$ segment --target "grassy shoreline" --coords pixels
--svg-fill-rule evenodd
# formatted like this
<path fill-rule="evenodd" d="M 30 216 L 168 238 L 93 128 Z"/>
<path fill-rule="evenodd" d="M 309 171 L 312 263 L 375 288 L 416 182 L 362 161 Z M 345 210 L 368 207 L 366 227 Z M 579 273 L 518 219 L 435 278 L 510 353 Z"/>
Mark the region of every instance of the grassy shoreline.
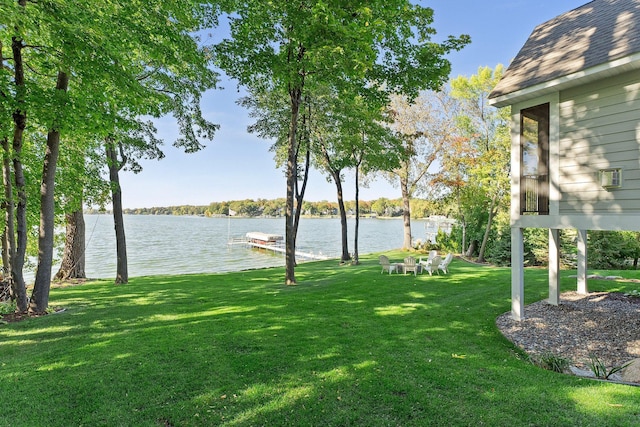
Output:
<path fill-rule="evenodd" d="M 51 305 L 65 307 L 65 312 L 0 326 L 0 397 L 4 403 L 0 426 L 134 425 L 139 426 L 282 426 L 313 426 L 536 425 L 630 426 L 640 424 L 640 389 L 553 373 L 531 365 L 523 354 L 502 336 L 495 325 L 496 317 L 510 309 L 510 269 L 478 266 L 455 260 L 448 276 L 380 274 L 376 253 L 361 257 L 362 266 L 338 266 L 335 260 L 301 264 L 297 269 L 298 287 L 283 286 L 284 269 L 276 268 L 229 273 L 139 277 L 122 287 L 103 281 L 51 289 Z M 527 304 L 547 297 L 546 269 L 526 270 Z M 630 290 L 634 285 L 627 282 L 590 281 L 591 290 Z M 562 290 L 575 289 L 575 280 L 563 271 Z M 405 255 L 398 251 L 389 254 L 397 261 Z M 627 278 L 637 272 L 615 272 Z"/>

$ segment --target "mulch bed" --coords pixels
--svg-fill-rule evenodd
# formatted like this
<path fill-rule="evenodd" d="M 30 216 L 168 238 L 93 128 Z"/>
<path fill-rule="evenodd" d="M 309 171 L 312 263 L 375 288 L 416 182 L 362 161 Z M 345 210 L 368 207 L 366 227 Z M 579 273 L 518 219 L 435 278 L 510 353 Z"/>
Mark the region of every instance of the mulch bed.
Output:
<path fill-rule="evenodd" d="M 35 317 L 39 317 L 47 314 L 39 314 L 19 313 L 15 312 L 15 313 L 4 314 L 0 315 L 0 319 L 4 322 L 9 323 L 18 322 L 27 318 Z"/>
<path fill-rule="evenodd" d="M 560 304 L 556 306 L 549 304 L 544 300 L 525 306 L 522 321 L 514 321 L 510 312 L 497 317 L 496 324 L 505 337 L 532 356 L 539 356 L 548 353 L 568 359 L 578 368 L 588 368 L 591 355 L 595 355 L 609 367 L 620 366 L 636 358 L 640 358 L 640 298 L 617 292 L 593 292 L 585 295 L 574 292 L 566 292 L 561 295 Z"/>
<path fill-rule="evenodd" d="M 31 313 L 25 312 L 19 313 L 17 312 L 4 314 L 0 314 L 0 324 L 18 322 L 28 318 L 35 318 L 45 316 L 49 314 L 62 312 L 66 309 L 59 307 L 55 307 L 48 313 Z M 67 279 L 63 281 L 56 281 L 51 283 L 51 288 L 61 288 L 81 285 L 87 282 L 96 279 L 86 279 Z M 8 281 L 0 281 L 0 302 L 10 301 L 10 286 Z"/>
<path fill-rule="evenodd" d="M 0 323 L 12 323 L 21 321 L 28 318 L 36 318 L 49 315 L 50 314 L 54 314 L 64 312 L 66 309 L 59 307 L 54 307 L 50 313 L 44 312 L 46 313 L 30 313 L 26 312 L 20 313 L 17 312 L 5 314 L 0 315 Z"/>

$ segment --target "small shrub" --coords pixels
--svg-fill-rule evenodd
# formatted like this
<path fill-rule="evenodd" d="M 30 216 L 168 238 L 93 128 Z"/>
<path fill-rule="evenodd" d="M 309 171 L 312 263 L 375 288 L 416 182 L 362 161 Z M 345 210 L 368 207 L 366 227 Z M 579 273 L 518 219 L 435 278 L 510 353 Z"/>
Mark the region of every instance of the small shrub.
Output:
<path fill-rule="evenodd" d="M 640 291 L 636 289 L 630 291 L 625 293 L 624 295 L 629 297 L 640 298 Z"/>
<path fill-rule="evenodd" d="M 566 372 L 568 369 L 570 364 L 570 360 L 554 354 L 550 352 L 545 352 L 537 358 L 533 360 L 535 365 L 547 370 L 560 373 Z"/>
<path fill-rule="evenodd" d="M 487 248 L 487 258 L 496 265 L 501 266 L 509 266 L 511 262 L 511 242 L 510 227 L 504 226 L 496 232 L 496 237 Z"/>
<path fill-rule="evenodd" d="M 462 235 L 460 227 L 456 225 L 454 225 L 451 233 L 448 234 L 441 230 L 438 230 L 436 237 L 436 244 L 430 244 L 425 248 L 427 251 L 432 249 L 439 250 L 444 252 L 461 253 L 461 243 Z"/>
<path fill-rule="evenodd" d="M 630 363 L 620 366 L 615 366 L 607 369 L 603 362 L 595 355 L 591 353 L 590 358 L 590 363 L 589 365 L 596 378 L 609 379 L 611 375 L 612 375 L 622 370 L 627 367 Z"/>
<path fill-rule="evenodd" d="M 16 310 L 16 306 L 14 302 L 1 302 L 0 305 L 0 315 L 14 313 Z"/>

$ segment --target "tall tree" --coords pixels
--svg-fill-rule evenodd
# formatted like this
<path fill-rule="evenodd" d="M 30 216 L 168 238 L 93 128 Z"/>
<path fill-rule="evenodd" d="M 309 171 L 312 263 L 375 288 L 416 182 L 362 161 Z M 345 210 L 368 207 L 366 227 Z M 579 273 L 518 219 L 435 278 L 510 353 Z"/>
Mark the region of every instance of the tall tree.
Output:
<path fill-rule="evenodd" d="M 463 208 L 463 197 L 470 194 L 465 192 L 469 175 L 468 170 L 473 167 L 476 159 L 476 151 L 469 142 L 468 138 L 458 134 L 456 129 L 455 136 L 450 142 L 442 151 L 439 160 L 441 167 L 438 175 L 434 178 L 434 182 L 450 190 L 455 204 L 454 215 L 459 222 L 462 232 L 462 239 L 461 246 L 463 254 L 467 246 L 467 210 Z"/>
<path fill-rule="evenodd" d="M 387 175 L 392 183 L 400 187 L 403 205 L 403 249 L 410 249 L 412 244 L 410 200 L 418 193 L 436 193 L 435 178 L 438 173 L 438 160 L 444 146 L 449 145 L 455 136 L 455 121 L 456 107 L 445 90 L 437 92 L 430 91 L 422 93 L 414 102 L 403 97 L 398 96 L 394 98 L 389 106 L 393 120 L 392 126 L 397 136 L 402 142 L 402 148 L 399 154 L 400 166 Z"/>
<path fill-rule="evenodd" d="M 22 151 L 24 143 L 24 133 L 27 122 L 27 93 L 24 68 L 23 51 L 25 44 L 21 35 L 25 33 L 28 19 L 19 19 L 20 14 L 27 6 L 26 0 L 20 0 L 9 9 L 6 18 L 8 22 L 7 26 L 2 28 L 7 30 L 7 37 L 11 37 L 11 45 L 13 68 L 13 128 L 12 145 L 5 150 L 6 155 L 12 158 L 13 184 L 16 194 L 15 199 L 12 195 L 8 200 L 14 200 L 9 209 L 15 208 L 15 235 L 7 233 L 6 237 L 9 241 L 8 247 L 14 246 L 15 250 L 10 250 L 11 278 L 18 311 L 23 312 L 28 309 L 28 301 L 23 273 L 27 244 L 27 226 L 26 185 L 22 160 Z"/>
<path fill-rule="evenodd" d="M 0 78 L 2 82 L 0 93 L 0 138 L 2 150 L 2 169 L 4 192 L 4 197 L 2 205 L 5 214 L 3 220 L 4 228 L 2 233 L 3 275 L 3 280 L 9 283 L 11 299 L 17 302 L 18 309 L 22 311 L 26 310 L 26 290 L 24 283 L 18 284 L 13 277 L 13 266 L 16 260 L 16 246 L 14 217 L 15 213 L 15 201 L 13 193 L 12 160 L 12 148 L 9 141 L 11 119 L 13 111 L 9 101 L 11 94 L 3 88 L 10 87 L 9 77 L 10 73 L 4 67 L 3 46 L 0 39 Z"/>
<path fill-rule="evenodd" d="M 64 71 L 58 71 L 58 75 L 55 89 L 56 93 L 54 98 L 58 98 L 55 119 L 48 130 L 46 149 L 42 174 L 42 179 L 40 195 L 41 214 L 38 247 L 38 262 L 34 286 L 30 300 L 29 311 L 35 313 L 44 313 L 48 306 L 54 246 L 54 240 L 55 224 L 54 220 L 55 212 L 54 199 L 56 167 L 60 148 L 60 129 L 65 115 L 64 111 L 66 94 L 69 82 L 69 75 Z"/>
<path fill-rule="evenodd" d="M 439 87 L 449 73 L 450 65 L 442 56 L 451 50 L 460 48 L 468 41 L 468 37 L 450 38 L 440 44 L 431 42 L 433 11 L 405 0 L 379 0 L 346 4 L 338 0 L 309 2 L 305 0 L 294 0 L 285 2 L 241 1 L 230 0 L 227 11 L 231 13 L 231 38 L 223 41 L 217 47 L 220 67 L 247 88 L 268 80 L 276 90 L 287 91 L 289 104 L 289 127 L 287 143 L 286 184 L 286 255 L 285 284 L 295 284 L 295 264 L 294 195 L 297 172 L 296 150 L 300 108 L 305 95 L 317 85 L 332 87 L 352 86 L 367 99 L 386 99 L 391 92 L 406 92 L 414 96 L 421 89 Z"/>
<path fill-rule="evenodd" d="M 374 174 L 381 171 L 390 171 L 398 167 L 399 158 L 395 155 L 401 148 L 400 140 L 396 139 L 386 124 L 389 120 L 386 110 L 380 106 L 363 102 L 363 98 L 355 97 L 353 106 L 350 110 L 350 116 L 354 137 L 352 151 L 352 156 L 355 179 L 355 213 L 353 265 L 359 264 L 359 235 L 360 203 L 359 196 L 361 175 Z"/>
<path fill-rule="evenodd" d="M 117 143 L 110 139 L 106 139 L 105 144 L 111 187 L 112 199 L 112 209 L 114 220 L 114 226 L 116 238 L 116 252 L 117 256 L 115 284 L 121 284 L 128 283 L 128 260 L 126 246 L 126 240 L 123 215 L 122 198 L 122 194 L 119 177 L 119 171 L 127 164 L 127 157 L 124 153 L 122 143 Z M 120 156 L 117 155 L 120 150 Z"/>
<path fill-rule="evenodd" d="M 323 93 L 318 92 L 314 93 L 311 109 L 314 111 L 312 123 L 312 139 L 318 148 L 317 157 L 321 169 L 329 175 L 329 179 L 335 183 L 338 208 L 341 224 L 341 244 L 342 250 L 340 262 L 345 263 L 351 259 L 348 247 L 347 213 L 345 206 L 343 187 L 343 171 L 354 166 L 353 150 L 358 136 L 357 131 L 349 127 L 347 105 L 351 104 L 347 101 L 353 99 L 353 94 L 332 94 L 330 90 Z"/>
<path fill-rule="evenodd" d="M 400 147 L 388 128 L 381 125 L 385 121 L 383 106 L 371 101 L 367 102 L 360 96 L 344 91 L 334 96 L 321 96 L 322 101 L 316 103 L 316 117 L 312 139 L 318 148 L 318 163 L 329 175 L 336 187 L 338 206 L 341 223 L 342 254 L 341 263 L 351 259 L 354 264 L 358 264 L 359 198 L 359 173 L 362 166 L 366 172 L 390 170 L 398 164 L 395 154 Z M 347 213 L 343 193 L 343 171 L 354 168 L 356 181 L 355 186 L 356 199 L 355 207 L 354 254 L 352 258 L 348 248 Z"/>
<path fill-rule="evenodd" d="M 150 123 L 139 120 L 130 114 L 132 105 L 139 115 L 147 114 L 157 118 L 171 114 L 178 125 L 178 137 L 172 144 L 188 153 L 193 153 L 203 148 L 202 139 L 212 139 L 219 126 L 204 118 L 200 105 L 202 93 L 216 87 L 217 75 L 210 67 L 212 59 L 209 47 L 200 45 L 199 38 L 191 36 L 193 32 L 217 24 L 217 9 L 200 3 L 164 2 L 157 3 L 155 11 L 139 21 L 131 22 L 136 32 L 133 37 L 147 49 L 135 49 L 138 54 L 132 57 L 133 63 L 131 79 L 137 83 L 137 92 L 131 97 L 127 93 L 117 92 L 113 103 L 124 96 L 124 108 L 114 111 L 115 119 L 112 126 L 105 135 L 105 143 L 112 195 L 114 221 L 117 245 L 117 260 L 116 283 L 128 283 L 128 274 L 124 222 L 121 199 L 122 189 L 120 185 L 119 172 L 124 169 L 137 173 L 142 170 L 138 158 L 161 159 L 165 156 L 160 147 L 165 142 L 155 136 L 155 127 Z M 162 31 L 162 38 L 153 38 L 150 43 L 145 36 L 151 28 L 164 27 L 162 23 L 167 21 L 167 16 L 180 17 Z M 140 91 L 149 102 L 140 103 Z"/>
<path fill-rule="evenodd" d="M 501 78 L 503 69 L 502 65 L 497 65 L 493 70 L 488 67 L 479 67 L 477 74 L 470 77 L 460 76 L 451 81 L 451 95 L 462 102 L 462 113 L 459 117 L 458 125 L 463 134 L 470 142 L 477 157 L 469 171 L 470 177 L 469 184 L 475 193 L 484 195 L 485 201 L 486 219 L 481 236 L 481 242 L 478 254 L 478 261 L 484 262 L 488 242 L 494 219 L 500 207 L 505 205 L 509 187 L 510 136 L 508 124 L 510 113 L 508 109 L 497 109 L 489 105 L 487 101 L 489 93 Z"/>
<path fill-rule="evenodd" d="M 250 88 L 250 95 L 239 100 L 239 104 L 250 110 L 250 117 L 257 119 L 247 130 L 263 138 L 276 140 L 270 148 L 275 154 L 276 167 L 286 167 L 288 160 L 289 123 L 288 96 L 286 92 L 277 90 L 266 82 L 262 84 L 257 84 Z M 292 247 L 292 251 L 295 257 L 296 238 L 301 216 L 303 204 L 311 166 L 311 150 L 310 129 L 315 115 L 313 111 L 309 96 L 305 96 L 304 103 L 300 108 L 302 112 L 298 117 L 300 130 L 297 134 L 294 150 L 295 174 L 293 195 L 294 199 L 293 230 L 293 240 L 289 243 Z"/>
<path fill-rule="evenodd" d="M 382 168 L 390 168 L 390 164 L 396 165 L 394 152 L 398 149 L 389 142 L 394 141 L 387 129 L 379 123 L 384 121 L 382 106 L 369 102 L 365 102 L 358 94 L 332 93 L 330 89 L 318 87 L 314 93 L 310 92 L 306 95 L 301 109 L 296 159 L 298 164 L 297 173 L 303 179 L 296 179 L 296 183 L 302 183 L 301 190 L 296 185 L 295 200 L 294 230 L 297 230 L 300 215 L 303 209 L 297 208 L 304 205 L 302 198 L 308 177 L 311 153 L 314 157 L 314 165 L 329 175 L 329 179 L 335 183 L 341 224 L 341 239 L 342 249 L 341 262 L 347 262 L 351 257 L 348 247 L 347 212 L 343 195 L 343 174 L 347 169 L 361 166 L 364 162 L 365 169 L 369 171 Z M 260 92 L 254 89 L 250 95 L 241 99 L 240 104 L 250 109 L 250 115 L 258 120 L 249 127 L 249 131 L 257 133 L 261 138 L 272 138 L 276 140 L 272 147 L 279 165 L 284 161 L 287 137 L 287 116 L 282 94 L 262 88 Z M 357 249 L 357 231 L 358 219 L 356 215 L 356 237 L 354 244 Z M 305 152 L 303 162 L 300 153 Z"/>

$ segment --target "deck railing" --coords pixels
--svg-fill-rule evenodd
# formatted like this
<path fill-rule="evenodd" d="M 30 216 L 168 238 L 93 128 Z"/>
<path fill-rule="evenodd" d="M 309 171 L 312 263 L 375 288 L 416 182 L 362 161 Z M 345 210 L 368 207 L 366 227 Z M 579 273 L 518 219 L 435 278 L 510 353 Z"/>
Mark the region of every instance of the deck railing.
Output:
<path fill-rule="evenodd" d="M 548 215 L 549 211 L 548 184 L 548 175 L 529 175 L 521 177 L 521 213 L 536 213 L 542 215 Z"/>

